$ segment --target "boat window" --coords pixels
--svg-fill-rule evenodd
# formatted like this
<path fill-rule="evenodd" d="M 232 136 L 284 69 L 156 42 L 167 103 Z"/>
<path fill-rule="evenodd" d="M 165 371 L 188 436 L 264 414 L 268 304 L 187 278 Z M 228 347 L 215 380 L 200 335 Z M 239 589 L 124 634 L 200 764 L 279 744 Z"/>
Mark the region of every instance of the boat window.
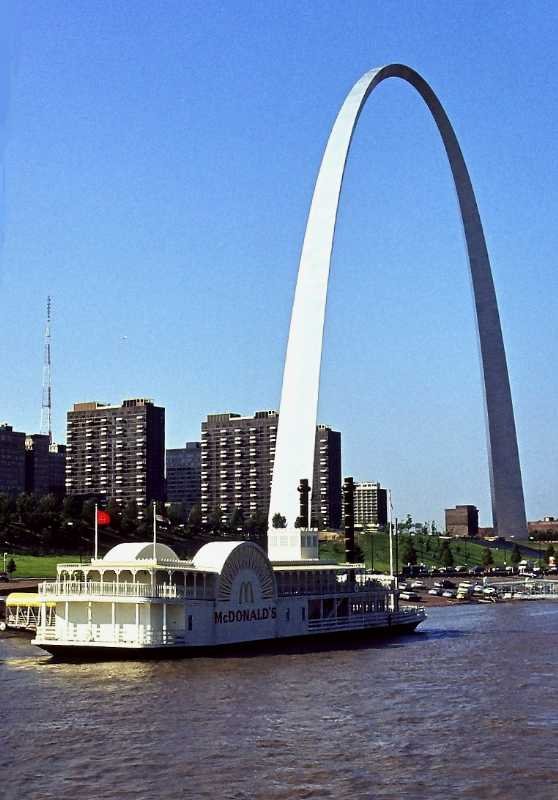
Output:
<path fill-rule="evenodd" d="M 188 631 L 192 631 L 193 626 L 193 622 L 192 615 L 188 615 Z"/>
<path fill-rule="evenodd" d="M 335 602 L 333 598 L 326 598 L 323 602 L 323 618 L 330 618 L 335 616 Z"/>
<path fill-rule="evenodd" d="M 313 599 L 308 602 L 309 619 L 312 620 L 316 619 L 320 619 L 321 615 L 321 600 Z"/>
<path fill-rule="evenodd" d="M 347 617 L 349 614 L 348 597 L 342 597 L 344 598 L 337 599 L 336 602 L 337 607 L 336 612 L 337 617 Z"/>

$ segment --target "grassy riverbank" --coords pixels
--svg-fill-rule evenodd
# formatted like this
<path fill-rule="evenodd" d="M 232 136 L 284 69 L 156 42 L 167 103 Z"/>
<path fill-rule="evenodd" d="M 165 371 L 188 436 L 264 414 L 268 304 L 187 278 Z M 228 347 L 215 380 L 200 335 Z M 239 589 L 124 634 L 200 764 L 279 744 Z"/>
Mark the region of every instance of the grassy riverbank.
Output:
<path fill-rule="evenodd" d="M 366 566 L 380 572 L 389 572 L 389 536 L 384 533 L 365 534 L 357 534 L 357 541 L 363 553 Z M 405 548 L 406 541 L 412 542 L 417 555 L 417 562 L 430 566 L 442 566 L 439 557 L 441 542 L 437 537 L 419 534 L 412 536 L 403 533 L 399 538 L 399 569 L 403 566 L 401 555 Z M 454 565 L 460 565 L 470 567 L 482 565 L 484 552 L 487 546 L 475 542 L 463 540 L 450 540 L 449 545 L 452 555 Z M 322 542 L 320 546 L 320 558 L 341 562 L 345 560 L 344 547 L 342 543 L 336 542 Z M 494 567 L 502 567 L 510 564 L 511 549 L 507 548 L 490 547 Z"/>
<path fill-rule="evenodd" d="M 80 562 L 80 556 L 73 554 L 59 554 L 43 556 L 35 556 L 26 554 L 8 553 L 6 559 L 6 564 L 12 557 L 16 565 L 16 570 L 12 575 L 12 579 L 33 578 L 39 578 L 50 579 L 56 577 L 56 565 L 59 563 Z"/>

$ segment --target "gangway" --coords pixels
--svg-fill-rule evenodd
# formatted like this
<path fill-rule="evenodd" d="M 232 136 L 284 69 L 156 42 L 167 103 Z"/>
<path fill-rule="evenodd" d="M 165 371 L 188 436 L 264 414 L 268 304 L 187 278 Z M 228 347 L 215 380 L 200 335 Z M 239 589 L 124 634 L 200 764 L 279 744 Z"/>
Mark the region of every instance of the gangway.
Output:
<path fill-rule="evenodd" d="M 47 616 L 47 625 L 54 625 L 54 619 L 56 602 L 47 600 L 40 600 L 38 593 L 24 592 L 13 592 L 8 595 L 5 602 L 6 608 L 6 627 L 15 629 L 35 631 L 39 624 L 40 610 L 43 605 Z"/>

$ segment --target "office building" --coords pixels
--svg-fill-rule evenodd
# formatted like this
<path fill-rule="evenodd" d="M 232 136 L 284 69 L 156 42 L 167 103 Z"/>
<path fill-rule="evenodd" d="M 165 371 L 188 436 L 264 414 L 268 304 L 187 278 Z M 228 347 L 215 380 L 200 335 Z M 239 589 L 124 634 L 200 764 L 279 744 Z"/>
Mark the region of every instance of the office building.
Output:
<path fill-rule="evenodd" d="M 66 445 L 61 444 L 51 443 L 49 450 L 50 488 L 50 492 L 62 496 L 65 494 L 65 477 L 66 455 Z"/>
<path fill-rule="evenodd" d="M 26 437 L 25 444 L 25 491 L 31 493 L 39 495 L 44 495 L 50 493 L 50 457 L 49 459 L 50 438 L 48 434 L 31 434 Z"/>
<path fill-rule="evenodd" d="M 258 512 L 268 516 L 275 454 L 275 447 L 279 417 L 278 411 L 257 411 L 253 417 L 243 416 L 234 413 L 212 414 L 202 423 L 201 446 L 201 508 L 203 521 L 207 522 L 212 512 L 219 509 L 225 521 L 235 508 L 241 508 L 246 518 Z M 339 527 L 341 518 L 341 435 L 324 426 L 318 426 L 316 433 L 316 444 L 312 492 L 312 518 L 323 527 Z"/>
<path fill-rule="evenodd" d="M 355 525 L 365 527 L 383 527 L 387 525 L 388 518 L 387 509 L 387 490 L 381 487 L 379 482 L 364 481 L 366 482 L 355 482 L 354 502 L 355 512 Z"/>
<path fill-rule="evenodd" d="M 136 501 L 140 517 L 146 505 L 153 500 L 164 500 L 165 408 L 155 406 L 152 400 L 141 398 L 124 400 L 121 406 L 92 402 L 75 404 L 67 416 L 66 491 L 68 495 L 94 496 L 105 502 L 113 497 L 122 507 L 131 501 Z"/>
<path fill-rule="evenodd" d="M 16 431 L 6 423 L 1 423 L 0 428 L 0 493 L 17 494 L 25 491 L 25 445 L 26 433 Z"/>
<path fill-rule="evenodd" d="M 188 514 L 192 507 L 201 504 L 201 442 L 187 442 L 184 448 L 166 449 L 166 484 L 167 502 L 182 504 L 185 514 Z"/>
<path fill-rule="evenodd" d="M 454 508 L 445 510 L 445 522 L 446 534 L 456 537 L 467 537 L 465 536 L 477 537 L 479 528 L 478 521 L 478 509 L 473 505 L 459 505 Z"/>

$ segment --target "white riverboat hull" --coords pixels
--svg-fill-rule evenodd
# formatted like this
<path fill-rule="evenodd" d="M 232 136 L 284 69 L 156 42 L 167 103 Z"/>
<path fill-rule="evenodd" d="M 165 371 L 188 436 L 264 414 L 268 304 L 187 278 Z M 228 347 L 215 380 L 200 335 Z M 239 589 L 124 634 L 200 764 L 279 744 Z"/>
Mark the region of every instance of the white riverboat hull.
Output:
<path fill-rule="evenodd" d="M 237 654 L 256 651 L 291 652 L 310 652 L 316 650 L 368 646 L 379 639 L 413 633 L 419 624 L 427 618 L 424 609 L 418 609 L 414 614 L 408 613 L 403 616 L 397 612 L 392 613 L 389 620 L 379 620 L 363 628 L 328 629 L 304 634 L 282 636 L 269 639 L 248 639 L 210 645 L 177 643 L 164 645 L 156 644 L 121 643 L 116 646 L 107 642 L 59 641 L 45 641 L 35 638 L 32 643 L 44 650 L 58 660 L 71 661 L 89 661 L 201 657 Z"/>

